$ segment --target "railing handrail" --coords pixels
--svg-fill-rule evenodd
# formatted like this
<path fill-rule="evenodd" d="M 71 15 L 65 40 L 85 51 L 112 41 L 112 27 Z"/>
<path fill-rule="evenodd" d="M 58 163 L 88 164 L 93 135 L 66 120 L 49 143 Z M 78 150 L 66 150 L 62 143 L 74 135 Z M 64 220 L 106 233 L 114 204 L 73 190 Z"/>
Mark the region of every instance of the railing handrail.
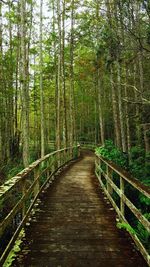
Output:
<path fill-rule="evenodd" d="M 52 182 L 55 173 L 67 163 L 71 160 L 78 156 L 80 152 L 79 149 L 79 145 L 70 147 L 57 150 L 48 154 L 32 163 L 26 168 L 10 179 L 1 186 L 0 187 L 0 201 L 4 202 L 3 206 L 5 207 L 5 202 L 9 196 L 14 197 L 12 193 L 16 190 L 17 194 L 20 194 L 19 199 L 17 196 L 13 204 L 10 208 L 6 213 L 2 213 L 3 215 L 2 219 L 0 223 L 0 236 L 3 237 L 8 227 L 11 228 L 13 225 L 13 221 L 18 214 L 22 214 L 21 219 L 17 225 L 15 223 L 15 232 L 11 234 L 11 239 L 7 241 L 7 245 L 4 249 L 0 258 L 0 266 L 2 266 L 6 259 L 14 244 L 34 205 L 40 193 L 50 181 Z M 44 161 L 46 165 L 42 165 Z"/>
<path fill-rule="evenodd" d="M 141 193 L 148 198 L 150 198 L 150 187 L 146 185 L 143 184 L 131 175 L 126 171 L 111 161 L 107 160 L 100 155 L 96 153 L 95 152 L 96 157 L 95 166 L 95 173 L 98 179 L 103 190 L 107 196 L 118 215 L 120 220 L 121 221 L 126 223 L 130 225 L 126 217 L 125 210 L 125 205 L 129 208 L 132 213 L 148 232 L 150 232 L 150 223 L 147 219 L 142 213 L 129 199 L 126 195 L 125 192 L 125 182 L 129 183 L 130 185 Z M 129 233 L 136 244 L 139 250 L 145 259 L 148 264 L 149 267 L 150 265 L 150 256 L 147 250 L 136 234 L 129 231 Z M 120 206 L 118 206 L 113 198 L 112 194 L 113 190 L 116 192 L 120 199 Z M 120 185 L 121 186 L 117 186 L 115 182 L 114 184 L 113 177 L 113 172 L 114 172 L 119 175 Z M 102 164 L 105 164 L 106 168 L 106 171 L 102 169 Z M 106 184 L 104 183 L 103 182 L 103 177 L 106 181 Z"/>
<path fill-rule="evenodd" d="M 32 163 L 27 167 L 18 173 L 3 184 L 0 187 L 0 199 L 4 197 L 5 194 L 9 191 L 19 182 L 23 179 L 41 163 L 45 161 L 45 160 L 58 153 L 66 150 L 71 148 L 72 147 L 67 147 L 69 148 L 65 148 L 57 150 L 45 155 L 45 156 L 37 160 Z M 79 145 L 77 146 L 73 146 L 72 148 L 79 147 Z"/>
<path fill-rule="evenodd" d="M 95 153 L 98 158 L 99 158 L 113 170 L 124 179 L 139 191 L 147 197 L 150 198 L 150 188 L 149 186 L 144 184 L 137 179 L 138 178 L 133 177 L 130 173 L 113 162 L 109 160 L 107 160 L 103 157 L 96 153 Z"/>

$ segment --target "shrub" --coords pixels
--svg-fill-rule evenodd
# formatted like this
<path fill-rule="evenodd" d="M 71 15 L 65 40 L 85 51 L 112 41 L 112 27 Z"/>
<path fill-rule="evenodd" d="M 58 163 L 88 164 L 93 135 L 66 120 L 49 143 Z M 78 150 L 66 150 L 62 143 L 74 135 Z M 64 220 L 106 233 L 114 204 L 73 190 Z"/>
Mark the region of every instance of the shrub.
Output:
<path fill-rule="evenodd" d="M 96 153 L 102 156 L 106 159 L 110 160 L 114 162 L 119 166 L 125 168 L 129 167 L 128 166 L 128 158 L 127 154 L 124 153 L 114 145 L 112 140 L 106 140 L 105 143 L 105 145 L 100 147 L 96 148 Z"/>

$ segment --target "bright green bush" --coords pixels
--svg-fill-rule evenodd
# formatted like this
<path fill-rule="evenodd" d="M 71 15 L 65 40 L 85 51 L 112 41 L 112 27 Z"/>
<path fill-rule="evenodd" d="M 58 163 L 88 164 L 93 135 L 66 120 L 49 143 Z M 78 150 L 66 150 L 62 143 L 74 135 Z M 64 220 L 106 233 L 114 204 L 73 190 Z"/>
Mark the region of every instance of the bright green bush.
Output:
<path fill-rule="evenodd" d="M 127 168 L 128 164 L 128 158 L 126 154 L 125 154 L 119 149 L 114 145 L 112 140 L 106 140 L 105 143 L 105 145 L 100 147 L 96 148 L 96 153 L 102 156 L 106 159 L 110 160 L 114 162 L 119 166 L 125 168 Z"/>
<path fill-rule="evenodd" d="M 134 146 L 136 147 L 132 147 L 130 153 L 130 162 L 129 169 L 132 174 L 142 182 L 146 184 L 148 184 L 150 179 L 149 173 L 150 167 L 150 153 L 146 154 L 144 149 L 140 147 Z"/>
<path fill-rule="evenodd" d="M 119 166 L 128 170 L 131 174 L 142 182 L 148 185 L 150 185 L 150 171 L 149 173 L 150 167 L 150 153 L 146 154 L 144 149 L 138 146 L 135 146 L 131 148 L 130 153 L 130 163 L 127 162 L 129 162 L 127 153 L 124 153 L 119 149 L 115 146 L 112 140 L 106 140 L 104 146 L 98 147 L 96 148 L 96 152 L 97 154 L 102 156 L 106 159 L 112 161 L 118 165 Z"/>

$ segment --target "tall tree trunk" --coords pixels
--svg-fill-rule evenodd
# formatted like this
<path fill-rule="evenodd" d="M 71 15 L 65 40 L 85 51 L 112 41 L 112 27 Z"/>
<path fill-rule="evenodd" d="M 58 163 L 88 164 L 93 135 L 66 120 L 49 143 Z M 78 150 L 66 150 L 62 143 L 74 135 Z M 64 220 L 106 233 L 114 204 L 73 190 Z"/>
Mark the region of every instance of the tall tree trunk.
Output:
<path fill-rule="evenodd" d="M 118 84 L 117 82 L 118 94 L 118 99 L 119 113 L 120 123 L 121 139 L 122 148 L 123 152 L 127 152 L 126 141 L 125 129 L 124 124 L 123 106 L 122 98 L 122 94 L 121 77 L 121 67 L 119 62 L 117 62 L 117 80 Z"/>
<path fill-rule="evenodd" d="M 44 132 L 45 127 L 44 112 L 44 107 L 43 90 L 43 44 L 42 46 L 43 38 L 43 0 L 41 0 L 40 3 L 40 111 L 41 127 L 41 157 L 44 157 L 45 153 L 45 135 L 44 137 L 45 130 Z"/>
<path fill-rule="evenodd" d="M 126 66 L 125 61 L 122 57 L 121 60 L 121 62 L 118 62 L 118 91 L 119 98 L 118 96 L 119 102 L 120 119 L 121 127 L 122 147 L 124 152 L 128 152 L 128 154 L 130 153 L 131 145 L 130 127 L 129 112 L 128 108 L 128 104 L 126 101 L 124 105 L 122 99 L 124 95 L 126 99 L 127 97 L 128 99 L 128 92 L 127 85 L 128 79 L 127 81 L 128 76 L 127 75 L 128 73 L 127 68 L 127 64 Z M 118 23 L 119 25 L 117 28 L 120 33 L 120 41 L 123 45 L 124 47 L 126 46 L 125 37 L 124 25 L 123 6 L 123 2 L 120 0 L 117 2 L 119 15 L 119 19 Z M 124 87 L 122 87 L 121 83 L 122 79 L 124 82 Z M 120 90 L 123 88 L 124 89 L 124 93 L 123 95 L 123 90 Z M 124 112 L 125 110 L 125 115 L 124 117 Z M 125 120 L 125 125 L 124 122 L 124 118 Z M 120 28 L 120 32 L 119 30 Z M 126 124 L 126 128 L 125 126 Z"/>
<path fill-rule="evenodd" d="M 9 68 L 8 87 L 8 109 L 7 111 L 8 113 L 6 121 L 7 121 L 7 157 L 9 160 L 10 156 L 13 156 L 11 147 L 15 137 L 14 128 L 14 108 L 13 110 L 14 102 L 14 97 L 13 78 L 14 69 L 13 58 L 13 54 L 12 35 L 12 24 L 10 14 L 9 16 L 9 58 L 10 56 L 9 64 Z M 9 1 L 9 15 L 11 11 L 12 5 L 11 1 Z"/>
<path fill-rule="evenodd" d="M 65 14 L 66 4 L 66 0 L 63 0 L 63 4 L 62 19 L 62 83 L 63 99 L 63 136 L 64 146 L 67 147 L 68 141 L 67 124 L 67 115 L 66 98 L 66 86 L 65 63 Z"/>
<path fill-rule="evenodd" d="M 129 111 L 129 107 L 127 102 L 125 102 L 125 114 L 126 124 L 127 140 L 127 148 L 129 157 L 129 161 L 130 161 L 130 157 L 131 143 L 131 139 L 130 126 L 130 122 Z M 125 88 L 124 86 L 125 92 L 125 98 L 128 99 L 128 90 L 127 85 L 128 77 L 128 73 L 127 66 L 125 66 Z"/>
<path fill-rule="evenodd" d="M 60 4 L 60 0 L 57 0 L 57 17 L 58 31 L 59 39 L 58 50 L 57 73 L 57 77 L 56 94 L 56 149 L 60 149 L 61 145 L 61 119 L 60 115 L 61 109 L 60 111 L 61 97 L 61 64 L 62 52 L 62 48 L 61 39 L 62 41 L 61 34 L 61 15 Z"/>
<path fill-rule="evenodd" d="M 144 138 L 145 148 L 145 152 L 148 153 L 150 152 L 150 136 L 149 138 L 150 130 L 150 123 L 146 123 L 141 126 L 143 126 Z"/>
<path fill-rule="evenodd" d="M 25 0 L 21 0 L 21 77 L 20 77 L 22 96 L 22 134 L 23 154 L 23 162 L 25 167 L 27 167 L 29 163 L 29 97 L 28 93 L 29 94 L 27 86 L 26 67 L 27 62 L 26 55 L 26 40 L 27 36 L 26 19 L 26 2 Z"/>
<path fill-rule="evenodd" d="M 2 80 L 3 82 L 2 73 L 2 2 L 0 2 L 0 93 L 1 91 L 0 98 L 0 160 L 2 163 L 3 157 L 2 142 L 2 137 L 3 133 L 2 128 L 3 122 L 2 115 L 3 117 L 2 112 L 2 108 L 3 104 L 2 97 L 2 83 L 3 85 Z"/>
<path fill-rule="evenodd" d="M 105 137 L 104 120 L 103 116 L 102 103 L 102 91 L 103 89 L 101 85 L 102 84 L 103 74 L 100 75 L 100 71 L 99 60 L 98 56 L 96 57 L 97 67 L 97 85 L 98 101 L 99 118 L 100 132 L 100 139 L 101 145 L 104 145 Z M 100 14 L 99 16 L 100 4 L 98 0 L 96 2 L 96 29 L 97 41 L 96 39 L 97 44 L 96 45 L 98 49 L 99 35 L 99 26 Z M 98 51 L 97 52 L 98 54 Z"/>
<path fill-rule="evenodd" d="M 137 145 L 140 145 L 141 143 L 141 119 L 140 104 L 136 104 L 135 113 L 135 121 L 136 135 L 136 139 Z M 134 81 L 134 85 L 137 89 L 137 62 L 135 62 L 134 67 L 134 76 L 133 83 Z M 134 93 L 135 95 L 135 102 L 138 102 L 139 100 L 139 91 L 138 93 L 135 89 Z"/>
<path fill-rule="evenodd" d="M 70 46 L 70 146 L 73 146 L 74 136 L 74 69 L 73 65 L 74 61 L 74 29 L 74 0 L 72 0 L 71 3 L 71 29 Z"/>
<path fill-rule="evenodd" d="M 120 148 L 121 148 L 121 143 L 120 128 L 119 120 L 118 115 L 118 107 L 117 102 L 115 89 L 114 85 L 113 76 L 113 71 L 111 66 L 110 77 L 111 85 L 112 101 L 113 114 L 114 124 L 115 141 L 116 145 Z"/>
<path fill-rule="evenodd" d="M 111 63 L 110 70 L 110 82 L 111 86 L 112 100 L 113 116 L 114 122 L 114 128 L 115 142 L 118 147 L 121 148 L 121 141 L 120 130 L 120 126 L 118 112 L 117 98 L 115 89 L 114 84 L 114 82 L 113 63 Z M 112 22 L 112 12 L 110 2 L 109 0 L 106 0 L 107 14 L 108 22 L 109 26 L 112 30 L 113 27 Z M 110 55 L 112 59 L 112 62 L 114 59 L 114 50 L 112 46 L 112 44 L 110 44 Z"/>
<path fill-rule="evenodd" d="M 18 87 L 19 83 L 18 79 L 19 71 L 19 63 L 20 57 L 19 59 L 20 54 L 20 50 L 19 35 L 19 25 L 17 31 L 17 33 L 18 45 L 16 49 L 16 63 L 15 78 L 15 90 L 14 105 L 14 132 L 17 133 L 18 129 Z"/>
<path fill-rule="evenodd" d="M 99 117 L 100 133 L 101 146 L 102 145 L 104 145 L 105 137 L 104 122 L 102 107 L 102 97 L 101 93 L 102 89 L 100 78 L 100 69 L 98 68 L 97 72 L 97 76 L 98 92 L 98 101 Z"/>

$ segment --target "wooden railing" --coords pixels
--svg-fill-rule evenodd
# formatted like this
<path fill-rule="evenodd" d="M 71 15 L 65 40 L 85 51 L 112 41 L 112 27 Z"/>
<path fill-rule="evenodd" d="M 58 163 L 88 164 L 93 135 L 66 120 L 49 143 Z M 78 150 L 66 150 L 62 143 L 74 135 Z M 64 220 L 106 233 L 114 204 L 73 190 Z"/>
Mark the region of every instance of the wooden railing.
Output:
<path fill-rule="evenodd" d="M 135 189 L 144 196 L 150 200 L 150 187 L 143 184 L 136 179 L 135 179 L 125 171 L 120 168 L 113 163 L 106 160 L 100 156 L 96 154 L 95 168 L 95 172 L 98 179 L 102 188 L 110 201 L 113 207 L 116 211 L 118 215 L 120 222 L 126 224 L 127 228 L 131 226 L 127 218 L 126 211 L 127 206 L 130 211 L 137 219 L 148 233 L 150 233 L 150 222 L 143 215 L 141 211 L 134 205 L 126 194 L 125 188 L 127 185 Z M 147 250 L 140 240 L 136 232 L 129 231 L 129 232 L 139 250 L 147 262 L 150 267 L 150 256 Z M 114 192 L 118 196 L 119 200 L 117 204 L 114 198 Z M 114 175 L 117 175 L 116 179 L 114 179 Z M 131 229 L 133 228 L 128 228 Z"/>
<path fill-rule="evenodd" d="M 94 142 L 80 141 L 82 142 L 79 142 L 81 147 L 84 149 L 85 147 L 85 149 L 89 149 L 94 151 L 97 146 L 100 146 Z"/>
<path fill-rule="evenodd" d="M 38 160 L 33 163 L 28 167 L 6 182 L 4 185 L 0 186 L 0 210 L 1 208 L 0 217 L 0 247 L 1 253 L 0 262 L 0 266 L 2 266 L 6 259 L 13 246 L 31 211 L 41 191 L 43 191 L 47 185 L 51 183 L 54 178 L 54 174 L 62 167 L 68 162 L 73 159 L 78 157 L 80 152 L 79 146 L 74 147 L 62 149 L 51 153 Z"/>

